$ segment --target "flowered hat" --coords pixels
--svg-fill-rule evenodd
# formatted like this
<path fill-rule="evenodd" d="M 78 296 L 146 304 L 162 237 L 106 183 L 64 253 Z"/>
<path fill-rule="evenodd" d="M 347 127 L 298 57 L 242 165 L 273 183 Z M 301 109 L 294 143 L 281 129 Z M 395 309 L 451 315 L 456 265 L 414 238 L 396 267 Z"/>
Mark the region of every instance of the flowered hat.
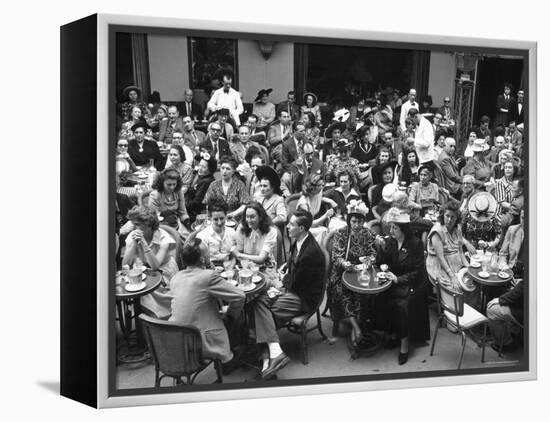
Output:
<path fill-rule="evenodd" d="M 386 220 L 388 223 L 392 223 L 403 224 L 410 223 L 410 217 L 409 213 L 403 210 L 399 209 L 395 207 L 391 207 L 387 212 L 386 216 Z"/>
<path fill-rule="evenodd" d="M 350 200 L 346 207 L 347 209 L 347 215 L 350 216 L 355 215 L 359 217 L 365 219 L 369 211 L 369 209 L 363 201 L 359 200 Z"/>

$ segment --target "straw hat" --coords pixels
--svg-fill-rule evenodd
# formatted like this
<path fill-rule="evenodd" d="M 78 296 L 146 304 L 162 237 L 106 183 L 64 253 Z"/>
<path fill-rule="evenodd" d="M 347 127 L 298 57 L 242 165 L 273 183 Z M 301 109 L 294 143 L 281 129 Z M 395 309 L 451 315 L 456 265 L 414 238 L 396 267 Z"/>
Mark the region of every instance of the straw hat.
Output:
<path fill-rule="evenodd" d="M 410 223 L 410 216 L 408 212 L 399 209 L 395 207 L 391 207 L 387 212 L 386 216 L 386 220 L 388 223 L 405 224 Z"/>
<path fill-rule="evenodd" d="M 350 111 L 344 108 L 337 110 L 334 114 L 333 120 L 336 121 L 343 122 L 347 121 L 350 115 Z"/>
<path fill-rule="evenodd" d="M 122 93 L 124 97 L 128 97 L 129 92 L 133 90 L 137 92 L 139 98 L 141 95 L 141 89 L 138 87 L 134 85 L 132 85 L 123 89 Z"/>
<path fill-rule="evenodd" d="M 398 191 L 398 186 L 393 183 L 388 183 L 390 184 L 385 185 L 382 190 L 382 196 L 383 200 L 389 203 L 393 202 L 393 194 Z"/>
<path fill-rule="evenodd" d="M 473 281 L 471 277 L 467 274 L 467 267 L 463 267 L 458 271 L 457 276 L 460 286 L 464 291 L 471 292 L 475 290 L 476 286 Z"/>
<path fill-rule="evenodd" d="M 475 152 L 483 152 L 489 149 L 489 145 L 487 143 L 486 145 L 485 139 L 483 139 L 477 138 L 479 139 L 475 139 L 472 146 L 472 151 Z"/>
<path fill-rule="evenodd" d="M 315 104 L 318 102 L 318 98 L 317 97 L 314 93 L 310 92 L 305 92 L 303 96 L 303 101 L 305 105 L 306 103 L 306 97 L 308 96 L 312 96 Z"/>
<path fill-rule="evenodd" d="M 468 210 L 471 217 L 476 221 L 481 222 L 485 222 L 491 220 L 495 215 L 497 206 L 497 202 L 494 196 L 487 192 L 478 192 L 471 197 L 468 206 Z"/>

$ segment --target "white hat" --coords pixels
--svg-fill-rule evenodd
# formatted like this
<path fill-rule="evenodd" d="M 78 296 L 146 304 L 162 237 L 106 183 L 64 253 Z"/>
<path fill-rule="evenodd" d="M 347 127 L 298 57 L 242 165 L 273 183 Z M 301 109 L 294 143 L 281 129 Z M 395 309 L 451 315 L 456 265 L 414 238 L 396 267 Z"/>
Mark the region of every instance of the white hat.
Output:
<path fill-rule="evenodd" d="M 477 138 L 479 139 L 475 139 L 472 146 L 472 151 L 475 152 L 482 152 L 487 150 L 488 148 L 489 150 L 489 146 L 490 145 L 486 144 L 485 139 L 483 139 Z"/>
<path fill-rule="evenodd" d="M 457 276 L 460 286 L 464 291 L 471 292 L 475 290 L 476 286 L 473 281 L 471 277 L 467 274 L 467 267 L 463 267 L 458 271 Z"/>

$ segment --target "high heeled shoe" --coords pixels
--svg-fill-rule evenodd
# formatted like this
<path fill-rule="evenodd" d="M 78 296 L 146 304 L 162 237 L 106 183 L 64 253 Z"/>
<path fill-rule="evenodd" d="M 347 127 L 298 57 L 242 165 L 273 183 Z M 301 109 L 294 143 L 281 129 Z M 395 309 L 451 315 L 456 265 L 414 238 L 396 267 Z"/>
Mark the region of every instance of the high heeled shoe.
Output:
<path fill-rule="evenodd" d="M 401 365 L 405 364 L 408 360 L 408 352 L 404 353 L 400 352 L 398 356 L 398 364 Z"/>

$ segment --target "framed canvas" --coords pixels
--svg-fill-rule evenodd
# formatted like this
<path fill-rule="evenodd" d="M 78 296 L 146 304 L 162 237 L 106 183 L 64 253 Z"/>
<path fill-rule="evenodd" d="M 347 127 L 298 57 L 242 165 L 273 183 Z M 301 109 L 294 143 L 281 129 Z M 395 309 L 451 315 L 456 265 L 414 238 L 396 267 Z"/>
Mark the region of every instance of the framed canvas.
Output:
<path fill-rule="evenodd" d="M 113 15 L 95 15 L 61 27 L 62 84 L 62 320 L 61 393 L 66 396 L 96 407 L 188 402 L 523 380 L 536 378 L 536 197 L 536 114 L 536 43 L 341 30 Z M 120 283 L 124 252 L 132 244 L 116 235 L 127 221 L 116 221 L 121 209 L 117 194 L 134 195 L 141 206 L 145 189 L 154 191 L 158 177 L 141 170 L 151 165 L 159 174 L 170 165 L 174 133 L 188 134 L 189 126 L 209 137 L 213 122 L 229 123 L 228 142 L 239 142 L 238 129 L 254 114 L 261 137 L 255 138 L 268 153 L 269 164 L 284 177 L 284 163 L 273 155 L 278 143 L 270 143 L 273 116 L 259 103 L 266 95 L 278 119 L 286 107 L 296 129 L 301 115 L 313 110 L 317 131 L 310 144 L 329 170 L 333 154 L 323 152 L 336 126 L 358 147 L 370 113 L 379 132 L 368 144 L 383 149 L 383 131 L 394 135 L 386 147 L 402 168 L 407 158 L 393 150 L 397 137 L 409 130 L 399 109 L 418 107 L 418 122 L 429 125 L 436 138 L 430 148 L 445 152 L 451 137 L 459 156 L 466 156 L 476 188 L 497 199 L 492 214 L 498 214 L 498 224 L 479 216 L 470 226 L 463 220 L 461 229 L 477 240 L 464 271 L 463 296 L 446 301 L 448 307 L 464 297 L 467 310 L 458 321 L 440 312 L 446 289 L 436 289 L 438 278 L 424 273 L 428 336 L 410 345 L 403 363 L 403 342 L 394 349 L 378 324 L 381 317 L 374 311 L 388 292 L 374 290 L 367 296 L 361 285 L 346 284 L 344 313 L 339 319 L 334 305 L 342 276 L 326 270 L 327 291 L 305 321 L 291 321 L 292 331 L 281 327 L 278 343 L 289 359 L 273 379 L 263 379 L 258 355 L 225 376 L 219 384 L 214 363 L 198 375 L 192 385 L 165 379 L 155 387 L 155 363 L 179 347 L 155 337 L 138 315 L 149 308 L 144 297 L 165 288 L 165 307 L 170 311 L 158 320 L 169 321 L 175 301 L 167 271 L 146 270 L 143 291 L 132 292 Z M 127 173 L 121 190 L 118 140 L 133 141 L 140 122 L 145 122 L 144 135 L 151 137 L 157 156 L 146 157 Z M 517 288 L 520 278 L 521 294 L 511 326 L 516 347 L 498 344 L 495 313 L 488 312 L 491 303 L 507 304 L 497 298 Z M 224 121 L 215 117 L 220 108 L 213 99 L 229 80 L 239 104 Z M 507 241 L 520 242 L 522 252 L 514 251 L 524 268 L 498 266 L 498 252 Z M 499 161 L 501 149 L 511 150 L 516 172 L 505 187 L 510 199 L 498 197 L 495 190 L 507 179 Z M 357 314 L 361 332 L 374 336 L 371 347 L 360 349 L 348 306 L 358 305 L 370 315 Z M 250 346 L 257 337 L 253 296 L 245 306 L 246 344 Z M 291 238 L 282 224 L 279 265 L 292 259 Z M 485 179 L 468 155 L 479 150 L 493 164 Z M 461 333 L 454 333 L 452 320 L 460 327 L 478 324 L 461 354 Z M 421 244 L 423 262 L 437 255 L 426 236 Z M 169 235 L 185 244 L 189 234 L 182 222 Z M 398 142 L 417 149 L 418 129 Z M 487 211 L 475 209 L 456 192 L 466 215 Z M 200 147 L 192 153 L 191 172 L 204 156 Z M 483 344 L 485 322 L 497 350 Z M 327 261 L 335 265 L 338 246 L 327 248 Z M 74 229 L 84 221 L 89 229 L 84 240 Z M 427 209 L 421 212 L 432 227 L 438 217 Z M 188 127 L 177 128 L 178 117 L 190 115 Z M 493 249 L 493 262 L 475 249 Z M 246 157 L 230 150 L 245 168 Z M 82 204 L 77 215 L 72 207 L 75 200 Z M 78 249 L 85 261 L 71 259 Z M 482 268 L 471 268 L 478 257 Z M 484 128 L 485 116 L 490 118 L 489 129 Z M 457 184 L 467 182 L 463 171 Z M 447 326 L 438 327 L 440 314 Z M 198 330 L 198 338 L 205 339 L 205 331 Z M 373 200 L 364 190 L 364 202 Z M 303 337 L 301 324 L 310 331 Z M 294 96 L 296 109 L 287 101 Z M 182 366 L 181 356 L 172 364 Z M 309 96 L 316 104 L 304 103 Z M 507 237 L 508 226 L 516 227 Z M 186 265 L 176 261 L 179 271 Z M 185 103 L 188 92 L 193 101 Z"/>

